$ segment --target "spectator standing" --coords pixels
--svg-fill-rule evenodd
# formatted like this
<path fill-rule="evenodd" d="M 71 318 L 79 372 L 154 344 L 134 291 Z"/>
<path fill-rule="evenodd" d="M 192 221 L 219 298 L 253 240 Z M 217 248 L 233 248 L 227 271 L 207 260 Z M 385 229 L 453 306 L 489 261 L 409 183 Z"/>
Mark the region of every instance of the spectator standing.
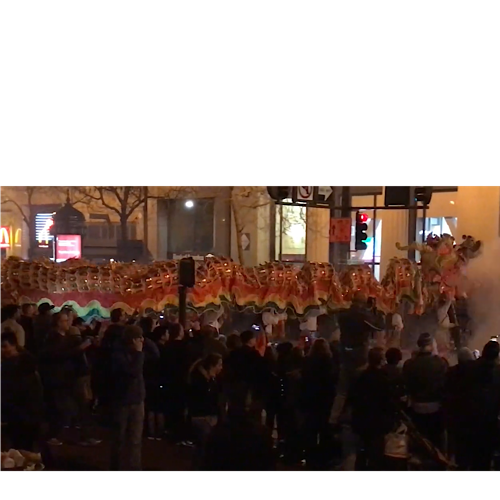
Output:
<path fill-rule="evenodd" d="M 21 315 L 21 308 L 17 305 L 13 304 L 9 304 L 1 309 L 1 334 L 8 330 L 12 331 L 16 335 L 17 341 L 18 346 L 23 347 L 25 346 L 25 332 L 23 328 L 19 322 Z"/>
<path fill-rule="evenodd" d="M 20 317 L 18 321 L 22 327 L 25 333 L 25 347 L 29 352 L 34 352 L 34 318 L 36 310 L 36 305 L 31 303 L 26 303 L 21 305 L 21 313 Z"/>
<path fill-rule="evenodd" d="M 33 321 L 33 352 L 36 354 L 42 349 L 52 328 L 53 321 L 52 316 L 53 310 L 55 306 L 46 302 L 44 302 L 38 305 L 38 312 Z"/>

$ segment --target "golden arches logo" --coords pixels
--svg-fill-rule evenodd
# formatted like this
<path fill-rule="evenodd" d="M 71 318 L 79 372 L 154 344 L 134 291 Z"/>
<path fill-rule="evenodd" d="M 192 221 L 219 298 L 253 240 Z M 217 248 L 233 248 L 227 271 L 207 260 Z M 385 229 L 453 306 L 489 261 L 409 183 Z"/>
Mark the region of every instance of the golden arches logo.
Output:
<path fill-rule="evenodd" d="M 14 245 L 17 246 L 21 246 L 21 238 L 22 232 L 21 228 L 18 228 L 15 233 L 14 240 Z"/>
<path fill-rule="evenodd" d="M 5 226 L 1 226 L 0 229 L 0 248 L 9 248 L 11 247 L 11 243 L 10 228 Z"/>

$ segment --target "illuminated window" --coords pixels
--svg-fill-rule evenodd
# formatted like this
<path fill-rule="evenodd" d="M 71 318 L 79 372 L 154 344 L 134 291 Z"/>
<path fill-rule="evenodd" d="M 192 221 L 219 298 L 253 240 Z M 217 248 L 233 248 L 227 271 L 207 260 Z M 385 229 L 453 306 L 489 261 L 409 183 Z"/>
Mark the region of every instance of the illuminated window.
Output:
<path fill-rule="evenodd" d="M 276 210 L 276 259 L 281 261 L 296 262 L 306 262 L 306 217 L 307 211 L 306 207 L 283 205 L 277 205 Z"/>

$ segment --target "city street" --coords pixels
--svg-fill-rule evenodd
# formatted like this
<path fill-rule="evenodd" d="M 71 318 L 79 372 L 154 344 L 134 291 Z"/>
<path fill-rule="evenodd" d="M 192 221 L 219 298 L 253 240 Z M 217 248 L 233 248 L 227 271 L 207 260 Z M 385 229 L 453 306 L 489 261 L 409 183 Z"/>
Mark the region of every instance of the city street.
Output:
<path fill-rule="evenodd" d="M 44 453 L 44 464 L 46 470 L 73 471 L 109 471 L 110 443 L 109 432 L 102 428 L 98 428 L 96 435 L 103 442 L 98 445 L 85 447 L 77 444 L 78 440 L 78 429 L 65 429 L 62 437 L 64 444 L 60 446 L 47 446 L 47 453 Z M 155 441 L 144 438 L 142 450 L 142 463 L 144 471 L 187 471 L 192 470 L 191 462 L 194 448 L 173 445 L 166 440 L 160 441 Z M 289 467 L 279 463 L 278 470 L 303 470 L 299 467 Z"/>

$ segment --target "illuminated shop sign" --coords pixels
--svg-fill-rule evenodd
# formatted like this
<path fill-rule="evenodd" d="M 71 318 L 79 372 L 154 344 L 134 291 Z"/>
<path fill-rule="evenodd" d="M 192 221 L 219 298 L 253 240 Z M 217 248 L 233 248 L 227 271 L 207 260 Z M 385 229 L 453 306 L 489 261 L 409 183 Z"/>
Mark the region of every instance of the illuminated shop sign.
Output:
<path fill-rule="evenodd" d="M 79 259 L 81 258 L 81 235 L 58 235 L 56 243 L 56 258 L 57 262 L 62 262 L 72 258 Z"/>
<path fill-rule="evenodd" d="M 0 229 L 0 248 L 5 249 L 11 248 L 11 228 L 6 226 L 1 226 Z"/>
<path fill-rule="evenodd" d="M 35 236 L 37 244 L 41 248 L 48 248 L 50 243 L 53 241 L 53 237 L 50 233 L 50 229 L 54 223 L 53 218 L 53 213 L 38 213 L 35 217 Z"/>

